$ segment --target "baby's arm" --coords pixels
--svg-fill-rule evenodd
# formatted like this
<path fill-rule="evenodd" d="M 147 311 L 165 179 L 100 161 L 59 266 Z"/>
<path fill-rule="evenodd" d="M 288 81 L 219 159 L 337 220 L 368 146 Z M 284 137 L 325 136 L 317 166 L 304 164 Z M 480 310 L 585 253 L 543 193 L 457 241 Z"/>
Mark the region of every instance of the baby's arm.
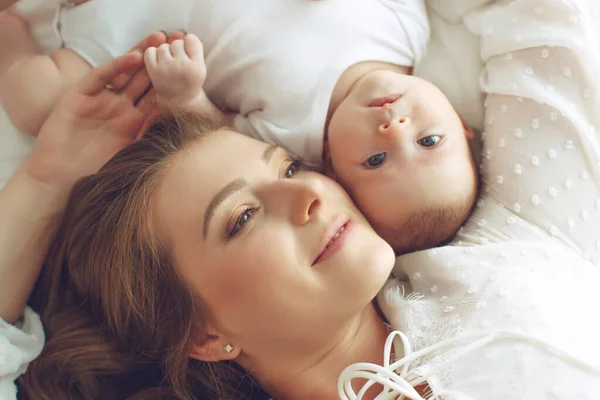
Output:
<path fill-rule="evenodd" d="M 202 88 L 206 77 L 206 67 L 204 59 L 202 42 L 194 35 L 189 34 L 182 40 L 176 40 L 169 44 L 164 44 L 157 48 L 153 47 L 146 50 L 145 57 L 145 63 L 151 80 L 157 94 L 157 101 L 159 108 L 163 110 L 180 109 L 201 112 L 220 120 L 231 126 L 232 118 L 231 114 L 223 112 L 211 102 Z"/>
<path fill-rule="evenodd" d="M 60 49 L 49 55 L 44 55 L 35 43 L 26 23 L 17 16 L 6 14 L 0 14 L 0 80 L 0 100 L 13 124 L 21 131 L 36 135 L 59 97 L 90 71 L 91 67 L 81 58 L 73 52 L 67 49 Z"/>

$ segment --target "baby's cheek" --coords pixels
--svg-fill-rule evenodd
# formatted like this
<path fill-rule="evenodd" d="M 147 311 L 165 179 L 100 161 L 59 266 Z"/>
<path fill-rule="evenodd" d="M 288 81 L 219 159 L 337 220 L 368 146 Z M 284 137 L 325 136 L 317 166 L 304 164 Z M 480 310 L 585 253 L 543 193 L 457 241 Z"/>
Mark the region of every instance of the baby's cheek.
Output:
<path fill-rule="evenodd" d="M 368 222 L 377 230 L 390 222 L 399 211 L 399 203 L 393 200 L 393 194 L 387 192 L 385 185 L 374 184 L 370 185 L 366 183 L 362 185 L 357 185 L 354 192 L 353 199 L 360 212 L 364 215 Z"/>
<path fill-rule="evenodd" d="M 374 192 L 363 186 L 357 185 L 352 192 L 354 201 L 361 212 L 369 219 L 372 214 L 372 210 L 378 206 L 376 199 L 377 199 L 378 193 Z"/>

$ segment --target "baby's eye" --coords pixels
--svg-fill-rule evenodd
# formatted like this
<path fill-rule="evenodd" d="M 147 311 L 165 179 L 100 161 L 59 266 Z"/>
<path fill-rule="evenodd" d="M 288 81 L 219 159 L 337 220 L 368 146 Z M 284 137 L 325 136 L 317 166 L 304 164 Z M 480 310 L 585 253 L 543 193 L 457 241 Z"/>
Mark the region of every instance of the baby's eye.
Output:
<path fill-rule="evenodd" d="M 299 158 L 294 160 L 290 161 L 286 170 L 285 169 L 284 177 L 286 178 L 290 178 L 296 175 L 302 168 L 302 162 Z"/>
<path fill-rule="evenodd" d="M 426 137 L 425 137 L 417 141 L 418 144 L 425 148 L 428 148 L 433 147 L 439 143 L 441 139 L 441 137 L 437 135 L 431 135 Z"/>
<path fill-rule="evenodd" d="M 385 161 L 386 159 L 386 153 L 379 153 L 377 154 L 372 156 L 366 161 L 363 164 L 366 168 L 373 169 L 380 167 Z"/>

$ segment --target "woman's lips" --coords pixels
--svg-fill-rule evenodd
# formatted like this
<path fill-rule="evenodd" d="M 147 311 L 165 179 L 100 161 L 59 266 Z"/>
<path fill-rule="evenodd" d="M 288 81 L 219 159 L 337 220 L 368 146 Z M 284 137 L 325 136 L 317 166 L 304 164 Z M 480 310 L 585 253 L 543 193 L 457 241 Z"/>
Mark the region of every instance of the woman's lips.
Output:
<path fill-rule="evenodd" d="M 314 266 L 325 261 L 342 249 L 348 236 L 354 229 L 356 225 L 353 221 L 348 221 L 337 230 L 335 236 L 329 241 L 327 245 L 317 258 L 313 264 Z"/>
<path fill-rule="evenodd" d="M 317 255 L 312 265 L 316 265 L 317 261 L 321 255 L 326 249 L 329 243 L 340 229 L 349 222 L 349 216 L 342 212 L 333 221 L 325 230 L 319 244 L 317 251 Z"/>
<path fill-rule="evenodd" d="M 399 94 L 391 94 L 386 96 L 375 99 L 370 102 L 368 106 L 371 107 L 381 107 L 385 105 L 386 104 L 393 103 L 401 97 L 401 95 Z"/>

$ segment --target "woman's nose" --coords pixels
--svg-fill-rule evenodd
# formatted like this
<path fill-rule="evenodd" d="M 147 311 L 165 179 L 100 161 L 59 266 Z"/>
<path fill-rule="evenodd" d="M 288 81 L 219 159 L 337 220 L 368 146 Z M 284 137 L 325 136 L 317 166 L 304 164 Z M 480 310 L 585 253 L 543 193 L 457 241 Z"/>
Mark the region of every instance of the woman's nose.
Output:
<path fill-rule="evenodd" d="M 289 181 L 292 186 L 291 201 L 292 205 L 291 210 L 291 218 L 293 223 L 301 226 L 308 223 L 317 216 L 320 211 L 324 197 L 324 187 L 322 181 L 315 179 L 311 179 L 309 180 L 291 180 Z"/>
<path fill-rule="evenodd" d="M 410 126 L 410 118 L 403 116 L 401 117 L 395 117 L 390 120 L 380 124 L 378 127 L 378 133 L 384 136 L 388 136 L 401 133 L 405 130 Z"/>

